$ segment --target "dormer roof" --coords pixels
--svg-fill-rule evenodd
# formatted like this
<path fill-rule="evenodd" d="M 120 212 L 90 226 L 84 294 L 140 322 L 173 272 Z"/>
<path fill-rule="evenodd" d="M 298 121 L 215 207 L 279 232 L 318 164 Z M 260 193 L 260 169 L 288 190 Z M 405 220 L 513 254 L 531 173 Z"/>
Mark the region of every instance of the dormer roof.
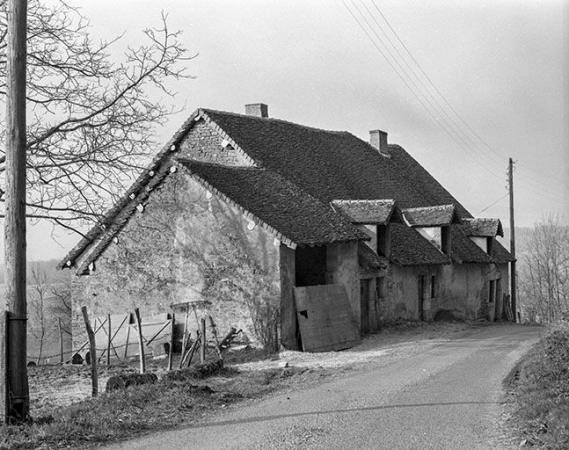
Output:
<path fill-rule="evenodd" d="M 343 213 L 350 219 L 352 223 L 359 224 L 386 224 L 393 218 L 398 217 L 394 200 L 334 200 L 330 203 L 334 209 Z"/>
<path fill-rule="evenodd" d="M 403 209 L 402 212 L 404 218 L 410 227 L 428 227 L 447 226 L 453 224 L 460 224 L 461 222 L 454 205 L 440 205 L 438 206 L 420 207 Z"/>
<path fill-rule="evenodd" d="M 494 237 L 499 236 L 503 237 L 504 234 L 502 225 L 500 219 L 486 218 L 471 218 L 467 219 L 464 219 L 464 229 L 468 236 L 485 237 Z"/>

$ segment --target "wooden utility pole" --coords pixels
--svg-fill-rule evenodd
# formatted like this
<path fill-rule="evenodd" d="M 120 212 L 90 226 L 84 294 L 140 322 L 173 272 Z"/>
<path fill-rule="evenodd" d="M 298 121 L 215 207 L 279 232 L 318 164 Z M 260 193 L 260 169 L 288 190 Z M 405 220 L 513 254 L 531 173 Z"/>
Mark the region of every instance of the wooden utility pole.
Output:
<path fill-rule="evenodd" d="M 7 330 L 0 343 L 6 353 L 2 361 L 2 380 L 5 384 L 0 395 L 3 401 L 1 413 L 4 420 L 25 420 L 29 413 L 29 392 L 27 374 L 27 350 L 26 327 L 27 313 L 26 290 L 26 142 L 26 40 L 27 0 L 8 0 L 7 40 L 6 113 L 6 181 L 5 208 L 5 271 L 7 318 Z"/>
<path fill-rule="evenodd" d="M 512 158 L 509 158 L 508 178 L 510 209 L 510 252 L 513 258 L 511 265 L 511 286 L 510 290 L 511 300 L 511 305 L 514 318 L 514 322 L 517 322 L 517 299 L 516 290 L 517 286 L 516 279 L 516 267 L 515 236 L 514 209 L 513 171 L 513 162 Z"/>

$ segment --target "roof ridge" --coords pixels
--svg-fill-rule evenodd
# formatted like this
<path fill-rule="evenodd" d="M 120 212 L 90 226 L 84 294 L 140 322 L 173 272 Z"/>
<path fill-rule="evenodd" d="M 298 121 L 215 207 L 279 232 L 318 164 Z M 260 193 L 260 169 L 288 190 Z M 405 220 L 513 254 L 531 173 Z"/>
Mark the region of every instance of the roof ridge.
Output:
<path fill-rule="evenodd" d="M 395 200 L 393 199 L 333 199 L 332 202 L 380 202 L 384 202 L 388 203 L 389 202 L 393 202 L 394 204 Z"/>
<path fill-rule="evenodd" d="M 247 118 L 247 119 L 263 121 L 271 121 L 296 126 L 300 128 L 304 128 L 309 130 L 322 132 L 326 133 L 337 134 L 343 134 L 350 135 L 356 138 L 362 140 L 346 130 L 330 130 L 301 124 L 287 120 L 277 118 L 269 117 L 261 117 L 233 112 L 223 111 L 204 108 L 198 108 L 205 113 L 210 112 L 214 113 Z"/>
<path fill-rule="evenodd" d="M 175 157 L 174 160 L 181 163 L 188 164 L 192 166 L 215 167 L 222 167 L 228 170 L 239 170 L 262 171 L 268 171 L 268 169 L 264 167 L 260 166 L 230 166 L 225 164 L 206 161 L 201 161 L 186 157 L 182 156 L 183 157 Z"/>

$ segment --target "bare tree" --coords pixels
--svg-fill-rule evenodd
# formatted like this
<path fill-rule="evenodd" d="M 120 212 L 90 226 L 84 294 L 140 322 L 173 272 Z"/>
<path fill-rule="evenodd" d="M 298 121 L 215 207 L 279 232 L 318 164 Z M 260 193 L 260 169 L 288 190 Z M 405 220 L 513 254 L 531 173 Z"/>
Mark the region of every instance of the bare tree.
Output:
<path fill-rule="evenodd" d="M 48 320 L 46 312 L 46 300 L 50 290 L 50 284 L 47 273 L 39 264 L 32 264 L 31 271 L 31 284 L 29 285 L 31 292 L 28 299 L 28 307 L 30 316 L 31 326 L 28 328 L 33 337 L 39 342 L 39 347 L 37 357 L 37 363 L 39 366 L 43 353 L 43 348 L 48 330 Z"/>
<path fill-rule="evenodd" d="M 48 3 L 43 0 L 30 0 L 28 16 L 28 78 L 27 97 L 29 114 L 28 127 L 28 217 L 46 219 L 74 231 L 87 222 L 97 222 L 101 213 L 122 193 L 122 188 L 156 151 L 153 137 L 157 126 L 161 125 L 173 111 L 148 93 L 154 92 L 156 97 L 173 94 L 168 87 L 168 81 L 187 77 L 184 63 L 193 58 L 179 42 L 180 31 L 173 32 L 168 29 L 165 14 L 160 28 L 143 30 L 146 43 L 136 48 L 129 47 L 121 64 L 113 63 L 109 53 L 118 39 L 95 44 L 89 34 L 89 22 L 78 10 L 62 0 Z M 5 99 L 7 0 L 0 0 L 0 93 Z M 3 121 L 0 121 L 0 175 L 5 171 L 4 135 Z"/>
<path fill-rule="evenodd" d="M 531 230 L 520 269 L 519 278 L 519 283 L 526 315 L 530 321 L 545 322 L 552 322 L 562 317 L 569 309 L 569 226 L 557 216 L 549 216 L 540 222 Z"/>
<path fill-rule="evenodd" d="M 71 326 L 72 320 L 72 282 L 69 276 L 68 278 L 64 280 L 54 281 L 50 287 L 50 296 L 51 302 L 48 309 L 50 316 L 55 323 L 59 323 L 62 327 L 63 331 L 69 335 L 72 334 Z"/>

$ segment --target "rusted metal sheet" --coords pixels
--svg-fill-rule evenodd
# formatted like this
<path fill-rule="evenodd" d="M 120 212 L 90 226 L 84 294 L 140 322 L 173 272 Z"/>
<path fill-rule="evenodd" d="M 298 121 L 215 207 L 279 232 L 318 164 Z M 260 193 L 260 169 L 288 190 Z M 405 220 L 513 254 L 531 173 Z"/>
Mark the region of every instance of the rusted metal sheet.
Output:
<path fill-rule="evenodd" d="M 316 286 L 298 287 L 294 288 L 295 300 L 303 351 L 314 352 L 335 351 L 352 347 L 361 342 L 357 323 L 350 305 L 346 291 L 343 285 L 320 285 Z"/>

